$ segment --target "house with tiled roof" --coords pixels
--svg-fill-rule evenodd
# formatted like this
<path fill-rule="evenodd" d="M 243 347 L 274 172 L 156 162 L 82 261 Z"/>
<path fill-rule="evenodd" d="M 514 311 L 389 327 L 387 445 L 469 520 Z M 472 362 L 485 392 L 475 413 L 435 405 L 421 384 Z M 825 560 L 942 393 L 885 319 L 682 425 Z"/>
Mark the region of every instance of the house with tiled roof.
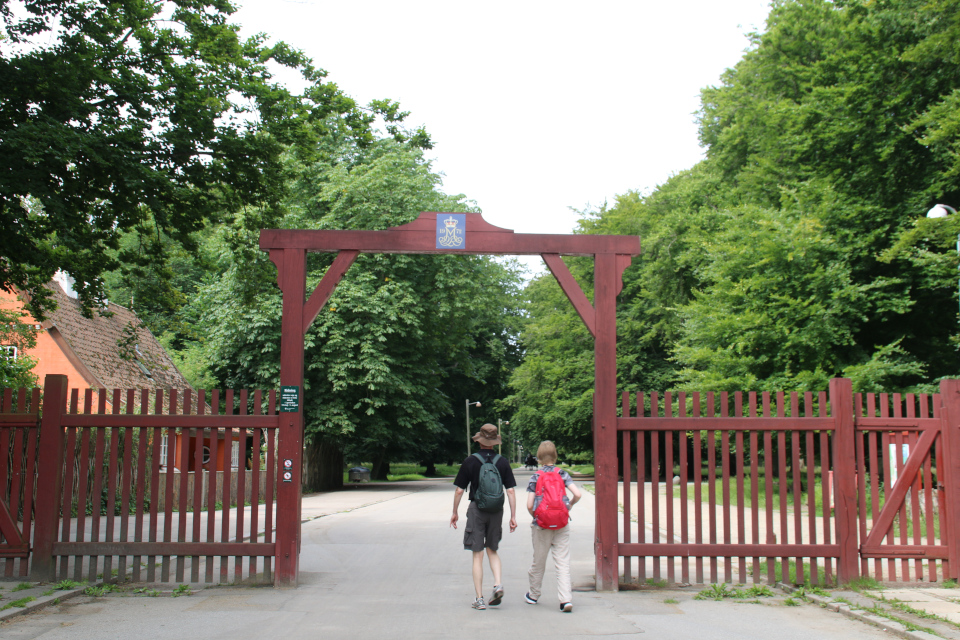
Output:
<path fill-rule="evenodd" d="M 67 374 L 69 389 L 188 389 L 192 388 L 152 333 L 141 323 L 133 311 L 111 302 L 101 309 L 93 310 L 93 318 L 84 318 L 79 302 L 68 278 L 58 271 L 58 276 L 47 286 L 59 308 L 49 313 L 47 320 L 39 322 L 27 315 L 22 321 L 37 328 L 37 346 L 27 354 L 38 359 L 33 371 L 41 382 L 47 374 Z M 16 295 L 0 291 L 0 307 L 23 309 L 23 303 Z"/>
<path fill-rule="evenodd" d="M 77 388 L 81 404 L 87 389 L 106 389 L 106 410 L 111 411 L 112 389 L 178 390 L 182 409 L 183 391 L 193 389 L 154 335 L 140 321 L 132 310 L 111 302 L 101 309 L 94 310 L 91 318 L 84 317 L 70 279 L 59 271 L 54 280 L 47 285 L 58 307 L 42 322 L 28 315 L 21 320 L 35 328 L 37 346 L 25 353 L 38 361 L 33 370 L 41 384 L 47 374 L 62 374 L 68 376 L 68 398 Z M 188 471 L 194 471 L 194 452 L 197 446 L 203 446 L 202 458 L 204 470 L 223 470 L 228 460 L 235 469 L 253 447 L 250 434 L 236 439 L 233 452 L 225 452 L 222 445 L 217 448 L 217 459 L 210 460 L 209 432 L 201 438 L 186 438 L 180 433 L 171 433 L 162 445 L 161 460 L 166 460 L 169 449 L 174 467 L 178 468 L 183 453 L 187 453 Z M 23 301 L 16 295 L 0 290 L 0 308 L 24 310 Z M 168 412 L 168 403 L 164 399 L 162 412 Z M 94 412 L 99 399 L 95 390 Z"/>

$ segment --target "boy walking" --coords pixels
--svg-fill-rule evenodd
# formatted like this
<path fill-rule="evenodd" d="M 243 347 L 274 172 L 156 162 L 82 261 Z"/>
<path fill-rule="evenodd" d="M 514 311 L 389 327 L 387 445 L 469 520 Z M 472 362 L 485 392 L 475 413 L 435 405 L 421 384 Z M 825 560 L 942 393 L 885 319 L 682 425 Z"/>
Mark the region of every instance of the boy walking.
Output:
<path fill-rule="evenodd" d="M 557 453 L 555 445 L 550 441 L 543 441 L 537 450 L 537 459 L 543 465 L 531 478 L 527 487 L 527 510 L 534 518 L 531 528 L 534 553 L 532 563 L 528 573 L 530 591 L 524 596 L 527 604 L 536 604 L 541 596 L 541 590 L 547 556 L 551 551 L 556 569 L 560 607 L 561 612 L 572 612 L 572 592 L 570 574 L 570 543 L 569 510 L 583 495 L 567 471 L 556 467 Z M 567 490 L 573 495 L 572 500 L 567 494 Z"/>
<path fill-rule="evenodd" d="M 493 593 L 489 603 L 492 607 L 499 605 L 503 597 L 501 562 L 497 551 L 502 535 L 503 501 L 504 493 L 509 504 L 511 515 L 509 523 L 511 534 L 517 527 L 516 516 L 515 479 L 508 461 L 494 452 L 493 446 L 502 443 L 497 426 L 485 423 L 472 439 L 480 445 L 480 452 L 467 457 L 462 464 L 454 481 L 456 488 L 450 526 L 456 529 L 459 517 L 458 510 L 462 496 L 468 488 L 470 504 L 467 511 L 467 523 L 464 534 L 464 548 L 471 551 L 473 555 L 472 573 L 476 596 L 472 607 L 481 610 L 486 609 L 482 591 L 483 571 L 483 554 L 486 550 L 494 581 Z M 491 479 L 490 474 L 499 475 Z"/>

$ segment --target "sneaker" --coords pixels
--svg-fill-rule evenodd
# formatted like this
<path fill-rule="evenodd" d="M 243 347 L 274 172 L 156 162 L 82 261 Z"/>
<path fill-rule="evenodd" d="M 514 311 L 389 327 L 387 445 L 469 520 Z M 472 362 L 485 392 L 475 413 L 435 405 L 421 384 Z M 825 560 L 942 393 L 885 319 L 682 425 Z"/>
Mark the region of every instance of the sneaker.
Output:
<path fill-rule="evenodd" d="M 482 597 L 477 597 L 471 606 L 475 609 L 482 610 L 486 610 L 486 605 Z"/>
<path fill-rule="evenodd" d="M 526 603 L 531 604 L 537 604 L 538 601 L 531 596 L 529 592 L 528 591 L 525 595 L 525 599 Z"/>
<path fill-rule="evenodd" d="M 489 603 L 489 606 L 496 606 L 500 604 L 504 595 L 504 591 L 501 585 L 495 585 L 493 589 L 493 594 Z"/>
<path fill-rule="evenodd" d="M 568 602 L 564 603 L 560 603 L 560 610 L 563 612 L 572 612 L 572 603 Z"/>

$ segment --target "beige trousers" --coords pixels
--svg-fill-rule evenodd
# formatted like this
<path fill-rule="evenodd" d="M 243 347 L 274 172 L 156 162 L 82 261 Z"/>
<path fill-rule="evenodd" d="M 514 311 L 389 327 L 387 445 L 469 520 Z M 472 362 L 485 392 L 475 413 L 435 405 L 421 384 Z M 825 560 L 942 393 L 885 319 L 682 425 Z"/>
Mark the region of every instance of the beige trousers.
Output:
<path fill-rule="evenodd" d="M 572 594 L 570 574 L 570 529 L 569 525 L 559 529 L 542 529 L 534 523 L 531 525 L 534 554 L 532 563 L 528 572 L 530 592 L 532 598 L 539 600 L 541 591 L 547 557 L 551 550 L 556 571 L 559 603 L 572 602 Z"/>

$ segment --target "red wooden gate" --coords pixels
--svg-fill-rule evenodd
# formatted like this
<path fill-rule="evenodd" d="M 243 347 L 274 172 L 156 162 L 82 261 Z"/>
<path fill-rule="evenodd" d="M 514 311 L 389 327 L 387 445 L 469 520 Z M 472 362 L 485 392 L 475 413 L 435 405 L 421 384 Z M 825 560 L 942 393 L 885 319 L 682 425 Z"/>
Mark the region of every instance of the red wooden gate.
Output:
<path fill-rule="evenodd" d="M 29 393 L 22 388 L 15 395 L 12 389 L 4 389 L 0 395 L 0 558 L 4 559 L 4 575 L 10 577 L 14 575 L 27 576 L 29 572 L 29 561 L 37 455 L 40 390 L 35 388 Z"/>
<path fill-rule="evenodd" d="M 275 392 L 220 391 L 74 390 L 67 397 L 66 376 L 46 376 L 38 452 L 36 412 L 29 425 L 0 418 L 0 456 L 8 451 L 8 442 L 15 442 L 10 465 L 0 464 L 0 486 L 10 487 L 9 512 L 24 514 L 20 541 L 9 533 L 0 508 L 0 524 L 11 558 L 15 552 L 26 557 L 23 541 L 30 540 L 30 515 L 35 512 L 31 578 L 52 581 L 60 579 L 201 582 L 273 582 L 276 542 L 278 461 L 276 455 L 281 432 Z M 34 390 L 32 408 L 39 408 L 39 390 Z M 26 563 L 21 559 L 20 575 L 26 575 Z M 10 576 L 13 566 L 8 558 L 5 569 Z M 217 460 L 223 460 L 223 471 L 216 471 Z M 3 408 L 10 406 L 8 390 Z"/>
<path fill-rule="evenodd" d="M 835 379 L 828 393 L 624 393 L 618 427 L 622 480 L 612 501 L 603 500 L 598 482 L 598 509 L 621 509 L 617 554 L 622 560 L 622 582 L 742 582 L 845 583 L 862 574 L 886 581 L 936 580 L 940 577 L 958 577 L 957 500 L 960 495 L 959 437 L 957 420 L 960 416 L 960 381 L 943 381 L 940 394 L 852 394 L 850 380 Z"/>

